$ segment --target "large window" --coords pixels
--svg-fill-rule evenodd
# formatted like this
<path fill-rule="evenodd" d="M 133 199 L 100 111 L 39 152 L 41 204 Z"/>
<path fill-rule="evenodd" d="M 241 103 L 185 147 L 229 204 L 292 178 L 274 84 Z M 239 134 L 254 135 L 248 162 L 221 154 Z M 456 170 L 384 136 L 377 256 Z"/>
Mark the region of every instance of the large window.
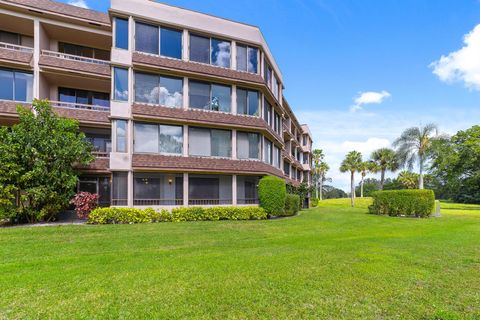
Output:
<path fill-rule="evenodd" d="M 230 68 L 231 62 L 231 43 L 228 41 L 212 38 L 204 37 L 196 35 L 190 34 L 190 60 L 196 62 L 205 63 L 214 65 L 226 68 Z"/>
<path fill-rule="evenodd" d="M 72 55 L 103 60 L 110 60 L 110 53 L 106 50 L 88 47 L 83 46 L 69 43 L 59 42 L 58 45 L 59 52 Z"/>
<path fill-rule="evenodd" d="M 101 153 L 108 153 L 112 151 L 112 148 L 110 134 L 104 133 L 94 133 L 86 132 L 85 135 L 85 139 L 90 142 L 93 146 L 94 150 L 94 152 Z"/>
<path fill-rule="evenodd" d="M 229 86 L 220 85 L 194 81 L 189 81 L 189 102 L 190 108 L 209 110 L 216 111 L 227 112 L 231 112 L 231 87 Z"/>
<path fill-rule="evenodd" d="M 134 142 L 134 148 L 135 152 L 142 153 L 178 154 L 182 154 L 183 148 L 183 127 L 181 126 L 161 125 L 155 124 L 135 123 L 134 130 L 135 139 Z"/>
<path fill-rule="evenodd" d="M 189 205 L 219 205 L 232 204 L 232 176 L 214 175 L 189 175 Z"/>
<path fill-rule="evenodd" d="M 267 122 L 270 127 L 272 123 L 272 107 L 265 98 L 264 100 L 264 106 L 263 119 Z"/>
<path fill-rule="evenodd" d="M 121 101 L 128 101 L 128 95 L 129 91 L 128 86 L 128 69 L 126 69 L 115 67 L 114 70 L 114 100 Z"/>
<path fill-rule="evenodd" d="M 273 143 L 270 141 L 266 139 L 264 141 L 264 159 L 263 159 L 265 163 L 272 164 L 272 149 Z"/>
<path fill-rule="evenodd" d="M 250 115 L 254 116 L 258 116 L 259 112 L 259 95 L 258 91 L 247 90 L 243 89 L 237 89 L 237 114 Z"/>
<path fill-rule="evenodd" d="M 290 174 L 290 163 L 286 161 L 285 160 L 283 166 L 285 176 L 287 176 L 287 178 Z"/>
<path fill-rule="evenodd" d="M 0 31 L 0 42 L 7 43 L 15 45 L 19 45 L 29 47 L 33 47 L 33 37 L 29 36 L 21 35 L 21 34 L 3 31 Z"/>
<path fill-rule="evenodd" d="M 268 60 L 264 60 L 264 79 L 267 84 L 267 85 L 271 90 L 272 88 L 272 80 L 273 72 L 267 61 Z"/>
<path fill-rule="evenodd" d="M 109 94 L 107 93 L 98 92 L 76 89 L 59 87 L 58 92 L 58 100 L 61 102 L 82 104 L 96 106 L 109 107 L 110 103 Z"/>
<path fill-rule="evenodd" d="M 274 119 L 273 128 L 276 133 L 280 135 L 281 135 L 281 116 L 276 112 L 274 112 Z"/>
<path fill-rule="evenodd" d="M 136 22 L 135 43 L 135 49 L 136 51 L 154 54 L 172 58 L 181 59 L 182 57 L 182 31 Z"/>
<path fill-rule="evenodd" d="M 260 135 L 257 133 L 237 132 L 237 157 L 240 159 L 260 159 Z"/>
<path fill-rule="evenodd" d="M 237 176 L 237 204 L 243 205 L 244 204 L 259 204 L 258 193 L 258 189 L 259 177 L 245 176 Z"/>
<path fill-rule="evenodd" d="M 112 206 L 128 206 L 128 172 L 114 172 L 112 175 Z"/>
<path fill-rule="evenodd" d="M 127 121 L 125 120 L 116 120 L 115 123 L 116 143 L 116 150 L 114 151 L 121 153 L 126 153 L 127 151 Z"/>
<path fill-rule="evenodd" d="M 128 20 L 126 19 L 119 18 L 115 18 L 115 46 L 116 48 L 128 50 L 128 34 L 129 36 L 128 27 Z"/>
<path fill-rule="evenodd" d="M 182 107 L 183 103 L 183 79 L 179 78 L 162 76 L 151 74 L 139 73 L 135 73 L 135 101 L 140 102 L 160 105 L 170 107 Z"/>
<path fill-rule="evenodd" d="M 88 192 L 94 194 L 98 194 L 99 198 L 98 199 L 98 205 L 102 207 L 107 207 L 111 205 L 110 200 L 111 193 L 110 182 L 110 177 L 80 177 L 77 190 L 79 192 Z"/>
<path fill-rule="evenodd" d="M 209 129 L 205 128 L 189 127 L 189 154 L 196 156 L 208 156 L 225 157 L 230 158 L 232 146 L 231 131 L 227 130 Z"/>
<path fill-rule="evenodd" d="M 7 100 L 27 102 L 31 102 L 33 97 L 33 75 L 30 73 L 15 70 L 7 69 L 0 69 L 0 100 Z"/>
<path fill-rule="evenodd" d="M 274 166 L 278 168 L 280 168 L 281 162 L 281 152 L 279 148 L 278 147 L 274 145 L 273 147 L 272 164 Z"/>
<path fill-rule="evenodd" d="M 237 45 L 237 70 L 242 71 L 253 73 L 258 73 L 258 50 L 259 49 L 247 46 Z"/>
<path fill-rule="evenodd" d="M 183 175 L 181 174 L 142 173 L 134 173 L 134 205 L 139 206 L 179 205 L 183 205 Z"/>

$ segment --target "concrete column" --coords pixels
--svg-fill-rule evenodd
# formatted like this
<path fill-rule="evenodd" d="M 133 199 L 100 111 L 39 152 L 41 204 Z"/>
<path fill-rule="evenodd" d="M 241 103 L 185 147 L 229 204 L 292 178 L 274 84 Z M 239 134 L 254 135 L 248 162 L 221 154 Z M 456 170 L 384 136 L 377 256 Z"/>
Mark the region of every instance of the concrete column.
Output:
<path fill-rule="evenodd" d="M 237 158 L 237 130 L 233 129 L 232 132 L 232 159 L 236 160 Z"/>
<path fill-rule="evenodd" d="M 128 46 L 128 51 L 133 52 L 135 47 L 135 22 L 132 16 L 131 15 L 128 19 L 129 25 L 129 32 L 128 39 L 129 37 Z M 131 64 L 131 61 L 129 61 L 129 64 Z"/>
<path fill-rule="evenodd" d="M 231 97 L 232 101 L 231 106 L 231 113 L 233 114 L 237 114 L 237 87 L 238 86 L 234 85 L 232 87 L 232 93 Z"/>
<path fill-rule="evenodd" d="M 236 42 L 234 41 L 232 41 L 231 54 L 231 69 L 236 70 L 237 68 L 237 61 L 236 57 L 237 55 L 237 51 Z"/>
<path fill-rule="evenodd" d="M 133 171 L 129 171 L 128 174 L 128 202 L 127 200 L 128 207 L 133 207 L 134 203 L 134 193 L 133 186 L 134 180 L 133 175 Z"/>
<path fill-rule="evenodd" d="M 233 175 L 232 178 L 232 205 L 236 206 L 237 204 L 237 175 Z"/>
<path fill-rule="evenodd" d="M 184 77 L 183 80 L 183 109 L 187 110 L 189 107 L 189 79 L 186 77 Z"/>
<path fill-rule="evenodd" d="M 33 98 L 36 99 L 40 98 L 40 74 L 39 63 L 41 48 L 40 40 L 41 36 L 41 27 L 39 19 L 34 19 L 34 40 L 33 63 L 34 74 L 33 85 Z"/>
<path fill-rule="evenodd" d="M 189 133 L 188 125 L 183 125 L 183 155 L 184 157 L 188 157 L 189 153 L 189 138 L 188 131 Z"/>
<path fill-rule="evenodd" d="M 111 122 L 111 136 L 112 152 L 117 152 L 116 147 L 116 143 L 117 139 L 116 134 L 116 122 L 117 121 L 113 120 Z"/>
<path fill-rule="evenodd" d="M 187 29 L 183 30 L 182 45 L 182 60 L 185 61 L 189 61 L 189 33 Z"/>
<path fill-rule="evenodd" d="M 184 173 L 183 176 L 183 206 L 187 207 L 189 204 L 189 175 L 188 173 Z"/>

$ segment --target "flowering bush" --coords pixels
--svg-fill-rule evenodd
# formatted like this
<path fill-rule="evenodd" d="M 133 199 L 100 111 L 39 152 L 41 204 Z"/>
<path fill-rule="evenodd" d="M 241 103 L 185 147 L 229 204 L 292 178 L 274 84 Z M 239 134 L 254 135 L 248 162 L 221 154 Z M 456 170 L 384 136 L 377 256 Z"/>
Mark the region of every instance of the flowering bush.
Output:
<path fill-rule="evenodd" d="M 88 219 L 90 212 L 96 208 L 98 204 L 98 194 L 92 194 L 88 192 L 80 192 L 69 202 L 75 205 L 75 211 L 79 219 Z"/>

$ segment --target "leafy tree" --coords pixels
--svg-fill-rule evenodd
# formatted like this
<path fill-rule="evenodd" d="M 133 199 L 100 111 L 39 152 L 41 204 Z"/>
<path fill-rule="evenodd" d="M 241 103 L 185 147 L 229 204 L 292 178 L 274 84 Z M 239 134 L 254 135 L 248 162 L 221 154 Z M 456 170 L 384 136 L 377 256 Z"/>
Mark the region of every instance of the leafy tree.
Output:
<path fill-rule="evenodd" d="M 324 199 L 331 199 L 344 198 L 348 197 L 347 193 L 346 193 L 342 190 L 328 185 L 324 185 Z"/>
<path fill-rule="evenodd" d="M 12 200 L 15 199 L 14 215 L 17 220 L 30 222 L 49 221 L 61 210 L 67 206 L 78 180 L 78 174 L 75 168 L 76 165 L 86 165 L 93 160 L 91 144 L 85 140 L 84 134 L 79 132 L 78 121 L 59 117 L 54 113 L 48 101 L 44 100 L 34 100 L 31 110 L 20 106 L 16 108 L 19 114 L 20 122 L 9 129 L 1 128 L 0 157 L 2 164 L 0 168 L 0 180 L 2 184 L 0 191 L 0 212 L 12 212 Z"/>
<path fill-rule="evenodd" d="M 419 176 L 417 173 L 415 173 L 407 171 L 402 171 L 398 176 L 398 182 L 402 184 L 406 189 L 416 189 L 418 188 Z"/>
<path fill-rule="evenodd" d="M 355 185 L 354 178 L 355 174 L 359 169 L 361 165 L 362 161 L 362 156 L 360 152 L 356 151 L 352 151 L 347 154 L 346 158 L 342 161 L 340 168 L 341 173 L 342 172 L 350 172 L 351 186 L 351 204 L 353 208 L 355 205 Z"/>
<path fill-rule="evenodd" d="M 386 171 L 390 171 L 394 172 L 399 168 L 399 164 L 397 156 L 394 150 L 387 148 L 380 148 L 372 153 L 371 157 L 372 161 L 371 172 L 381 172 L 380 189 L 383 190 L 385 181 L 385 175 Z"/>
<path fill-rule="evenodd" d="M 325 175 L 329 171 L 330 167 L 328 165 L 324 160 L 324 155 L 322 149 L 314 149 L 313 152 L 313 169 L 315 185 L 315 190 L 316 198 L 323 199 L 323 183 L 328 180 Z"/>
<path fill-rule="evenodd" d="M 399 138 L 394 141 L 393 146 L 397 148 L 397 154 L 402 165 L 410 170 L 412 170 L 415 163 L 418 163 L 419 169 L 419 189 L 423 189 L 424 185 L 423 174 L 426 162 L 429 158 L 432 147 L 432 142 L 438 138 L 438 129 L 436 125 L 432 124 L 429 124 L 423 127 L 413 127 L 405 130 Z"/>
<path fill-rule="evenodd" d="M 371 197 L 373 193 L 374 192 L 380 190 L 380 182 L 378 179 L 374 178 L 365 178 L 363 182 L 363 193 L 364 197 Z M 361 185 L 359 184 L 356 188 L 356 195 L 361 195 Z"/>
<path fill-rule="evenodd" d="M 370 170 L 372 170 L 373 166 L 371 162 L 365 161 L 363 161 L 360 165 L 358 169 L 358 171 L 361 175 L 360 190 L 360 197 L 363 198 L 364 194 L 363 189 L 364 185 L 364 181 L 365 177 Z"/>

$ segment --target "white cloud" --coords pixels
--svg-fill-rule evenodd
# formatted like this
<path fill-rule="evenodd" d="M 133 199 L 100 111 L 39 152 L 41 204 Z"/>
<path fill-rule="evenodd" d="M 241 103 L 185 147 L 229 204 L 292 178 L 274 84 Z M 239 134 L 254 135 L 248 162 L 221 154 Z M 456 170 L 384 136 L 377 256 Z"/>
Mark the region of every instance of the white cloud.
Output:
<path fill-rule="evenodd" d="M 364 105 L 371 104 L 379 104 L 383 102 L 386 98 L 392 97 L 390 93 L 384 90 L 380 92 L 368 91 L 370 92 L 360 92 L 354 99 L 354 105 L 349 109 L 353 112 L 357 111 L 362 109 Z"/>
<path fill-rule="evenodd" d="M 449 83 L 460 81 L 464 83 L 466 87 L 472 89 L 480 91 L 480 23 L 470 32 L 464 36 L 464 47 L 456 51 L 450 53 L 446 56 L 442 55 L 440 59 L 430 64 L 430 67 L 433 68 L 433 73 L 438 76 L 440 80 Z"/>
<path fill-rule="evenodd" d="M 86 0 L 70 0 L 68 3 L 68 4 L 79 7 L 87 9 L 89 9 L 89 7 L 86 2 Z"/>

